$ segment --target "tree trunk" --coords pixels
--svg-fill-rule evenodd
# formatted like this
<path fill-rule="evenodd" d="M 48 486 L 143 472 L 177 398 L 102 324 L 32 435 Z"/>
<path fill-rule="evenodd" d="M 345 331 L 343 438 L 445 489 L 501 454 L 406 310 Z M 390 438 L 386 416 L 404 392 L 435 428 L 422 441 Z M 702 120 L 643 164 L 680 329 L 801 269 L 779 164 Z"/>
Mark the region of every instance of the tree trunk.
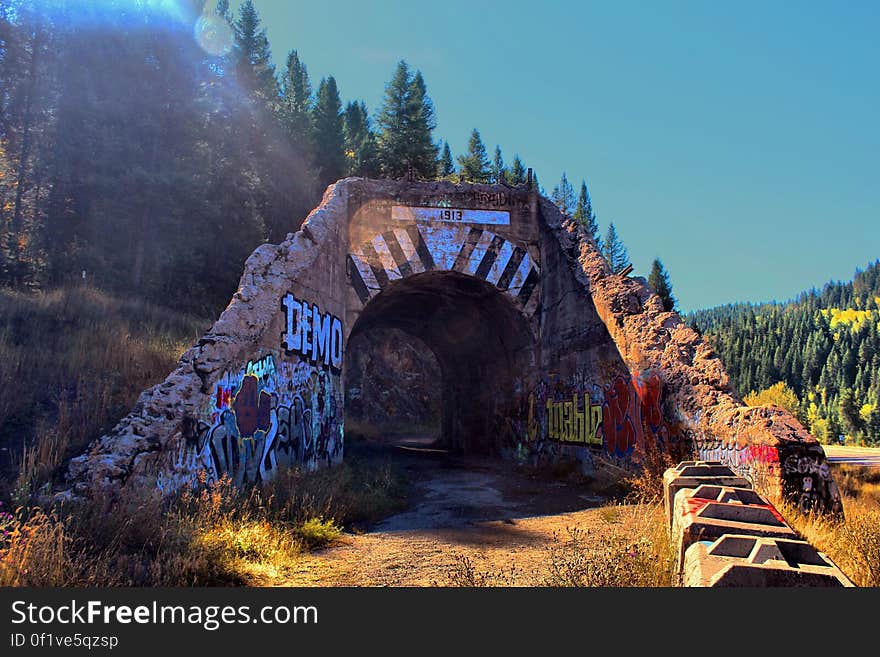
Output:
<path fill-rule="evenodd" d="M 31 146 L 31 130 L 33 122 L 33 108 L 36 83 L 38 56 L 41 45 L 41 30 L 36 28 L 32 41 L 28 74 L 27 91 L 22 130 L 22 139 L 17 172 L 17 180 L 15 202 L 11 226 L 12 233 L 16 238 L 16 245 L 22 228 L 22 217 L 23 195 L 26 185 L 27 165 L 29 158 Z M 20 259 L 18 253 L 15 258 Z"/>

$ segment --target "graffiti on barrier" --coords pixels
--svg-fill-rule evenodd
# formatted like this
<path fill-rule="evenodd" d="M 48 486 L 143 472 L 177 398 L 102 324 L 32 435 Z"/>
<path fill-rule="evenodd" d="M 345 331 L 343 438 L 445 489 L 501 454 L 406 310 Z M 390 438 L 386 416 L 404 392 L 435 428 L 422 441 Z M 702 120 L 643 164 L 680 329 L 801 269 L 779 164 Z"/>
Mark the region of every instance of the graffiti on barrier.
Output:
<path fill-rule="evenodd" d="M 789 494 L 798 501 L 798 506 L 801 512 L 806 514 L 816 509 L 827 508 L 835 510 L 841 510 L 839 491 L 831 473 L 830 467 L 824 457 L 816 454 L 802 453 L 787 455 L 782 464 L 782 469 L 785 475 L 784 484 Z"/>
<path fill-rule="evenodd" d="M 728 466 L 738 474 L 752 480 L 764 476 L 776 476 L 779 471 L 779 458 L 777 449 L 769 445 L 761 445 L 733 440 L 725 440 L 709 437 L 699 432 L 692 432 L 689 436 L 693 444 L 697 457 L 702 460 L 718 461 Z"/>

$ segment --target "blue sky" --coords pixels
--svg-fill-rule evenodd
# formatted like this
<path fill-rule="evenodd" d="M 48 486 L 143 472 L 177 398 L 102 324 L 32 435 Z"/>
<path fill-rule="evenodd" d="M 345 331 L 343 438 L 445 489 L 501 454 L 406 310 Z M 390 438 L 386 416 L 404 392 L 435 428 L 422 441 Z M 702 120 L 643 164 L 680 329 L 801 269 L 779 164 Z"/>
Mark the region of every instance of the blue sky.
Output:
<path fill-rule="evenodd" d="M 402 58 L 422 71 L 439 116 L 436 136 L 447 139 L 456 155 L 464 150 L 471 128 L 479 128 L 490 151 L 499 144 L 508 163 L 518 151 L 549 193 L 564 169 L 575 184 L 586 177 L 603 232 L 613 220 L 640 275 L 646 275 L 655 256 L 663 258 L 683 310 L 736 301 L 782 299 L 832 279 L 850 279 L 855 268 L 880 257 L 880 3 L 744 2 L 485 2 L 481 1 L 399 2 L 255 0 L 279 65 L 290 48 L 297 48 L 314 81 L 334 74 L 344 99 L 364 99 L 374 112 L 397 61 Z"/>

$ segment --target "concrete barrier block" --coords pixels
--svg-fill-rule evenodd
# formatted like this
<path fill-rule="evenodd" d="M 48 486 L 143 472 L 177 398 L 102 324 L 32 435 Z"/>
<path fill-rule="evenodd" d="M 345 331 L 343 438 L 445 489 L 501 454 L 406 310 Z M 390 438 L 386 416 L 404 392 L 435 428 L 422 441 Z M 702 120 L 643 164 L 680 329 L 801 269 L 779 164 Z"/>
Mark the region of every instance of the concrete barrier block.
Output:
<path fill-rule="evenodd" d="M 664 485 L 664 505 L 668 527 L 672 527 L 673 512 L 675 496 L 678 491 L 684 489 L 694 489 L 704 484 L 716 485 L 741 488 L 753 488 L 749 480 L 734 473 L 729 467 L 713 461 L 685 461 L 665 471 L 663 479 Z"/>
<path fill-rule="evenodd" d="M 677 492 L 673 506 L 672 538 L 678 557 L 677 566 L 680 572 L 683 567 L 685 551 L 695 542 L 707 540 L 712 541 L 726 534 L 732 534 L 780 538 L 798 539 L 797 535 L 787 524 L 778 511 L 762 497 L 750 489 L 710 485 L 704 485 L 694 489 L 684 489 Z M 718 501 L 718 497 L 730 501 Z"/>
<path fill-rule="evenodd" d="M 829 558 L 805 541 L 732 534 L 726 534 L 713 542 L 699 541 L 688 548 L 684 556 L 683 585 L 693 587 L 853 587 L 852 583 Z"/>

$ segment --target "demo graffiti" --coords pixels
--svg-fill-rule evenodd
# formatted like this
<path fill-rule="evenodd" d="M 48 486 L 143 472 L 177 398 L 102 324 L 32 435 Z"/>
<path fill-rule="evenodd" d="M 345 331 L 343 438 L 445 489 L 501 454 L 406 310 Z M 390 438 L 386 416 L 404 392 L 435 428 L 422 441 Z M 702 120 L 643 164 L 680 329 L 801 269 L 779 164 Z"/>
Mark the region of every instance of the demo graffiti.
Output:
<path fill-rule="evenodd" d="M 317 305 L 310 305 L 307 301 L 298 300 L 290 292 L 282 298 L 282 305 L 285 311 L 285 326 L 280 345 L 287 351 L 298 354 L 315 363 L 330 366 L 337 371 L 341 368 L 343 356 L 343 330 L 341 320 L 330 314 L 322 314 Z"/>

